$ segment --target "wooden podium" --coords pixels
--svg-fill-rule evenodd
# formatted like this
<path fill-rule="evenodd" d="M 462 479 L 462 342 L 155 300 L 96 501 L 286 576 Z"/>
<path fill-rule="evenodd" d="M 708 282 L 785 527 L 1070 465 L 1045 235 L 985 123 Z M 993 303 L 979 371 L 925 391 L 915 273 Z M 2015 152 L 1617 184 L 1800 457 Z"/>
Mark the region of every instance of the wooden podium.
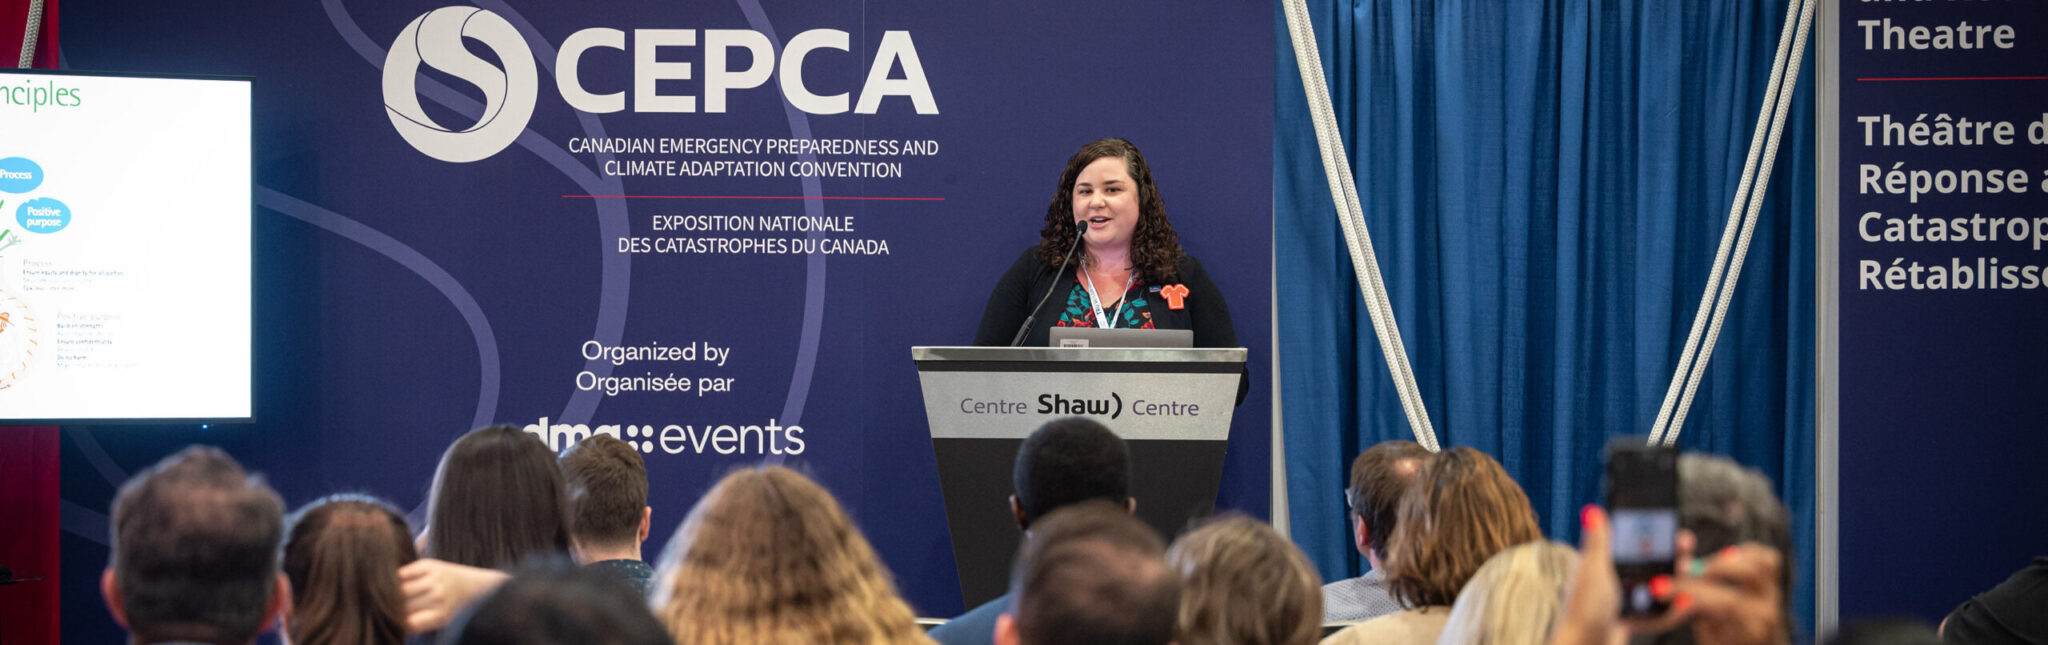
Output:
<path fill-rule="evenodd" d="M 1015 455 L 1023 440 L 1046 421 L 1084 415 L 1099 421 L 1128 442 L 1132 463 L 1132 495 L 1137 501 L 1137 516 L 1170 539 L 1190 521 L 1213 511 L 1246 349 L 914 347 L 911 352 L 918 369 L 965 608 L 972 608 L 1007 592 L 1009 567 L 1021 536 L 1008 506 Z"/>

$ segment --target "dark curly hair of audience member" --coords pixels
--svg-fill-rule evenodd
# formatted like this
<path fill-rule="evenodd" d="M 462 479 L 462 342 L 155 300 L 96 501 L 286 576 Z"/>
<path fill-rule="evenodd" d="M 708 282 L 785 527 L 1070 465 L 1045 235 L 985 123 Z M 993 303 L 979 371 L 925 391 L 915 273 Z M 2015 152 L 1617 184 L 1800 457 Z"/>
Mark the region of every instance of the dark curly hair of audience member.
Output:
<path fill-rule="evenodd" d="M 443 455 L 430 491 L 428 535 L 423 555 L 453 563 L 486 568 L 507 568 L 529 557 L 568 554 L 570 547 L 565 483 L 553 455 L 539 438 L 510 425 L 496 425 L 472 431 L 456 441 Z"/>
<path fill-rule="evenodd" d="M 417 559 L 405 519 L 383 501 L 361 495 L 335 495 L 313 502 L 293 515 L 284 548 L 284 569 L 293 589 L 293 608 L 286 630 L 293 645 L 357 645 L 366 643 L 397 644 L 405 641 L 405 601 L 397 576 L 398 568 Z"/>
<path fill-rule="evenodd" d="M 831 494 L 810 479 L 786 467 L 770 466 L 739 470 L 726 476 L 692 508 L 660 559 L 652 600 L 657 616 L 677 642 L 698 645 L 730 645 L 820 643 L 930 643 L 871 546 Z"/>
<path fill-rule="evenodd" d="M 1399 520 L 1389 545 L 1388 578 L 1391 594 L 1409 608 L 1452 605 L 1463 586 L 1489 558 L 1508 547 L 1542 538 L 1532 507 L 1524 491 L 1493 458 L 1466 446 L 1441 452 L 1423 466 L 1415 485 L 1403 497 Z"/>
<path fill-rule="evenodd" d="M 1123 440 L 1098 422 L 1084 417 L 1068 417 L 1048 422 L 1028 437 L 1019 448 L 1013 469 L 1013 485 L 1021 521 L 1027 526 L 1054 509 L 1091 499 L 1100 499 L 1119 504 L 1128 504 L 1131 476 L 1127 444 Z"/>
<path fill-rule="evenodd" d="M 1163 284 L 1177 280 L 1177 265 L 1186 255 L 1166 214 L 1162 199 L 1147 163 L 1135 145 L 1121 138 L 1103 138 L 1085 144 L 1070 158 L 1048 207 L 1038 249 L 1039 258 L 1049 266 L 1060 265 L 1063 253 L 1073 247 L 1077 234 L 1072 196 L 1076 182 L 1083 169 L 1096 160 L 1113 157 L 1122 159 L 1139 192 L 1139 219 L 1133 232 L 1130 254 L 1133 267 L 1148 283 Z"/>

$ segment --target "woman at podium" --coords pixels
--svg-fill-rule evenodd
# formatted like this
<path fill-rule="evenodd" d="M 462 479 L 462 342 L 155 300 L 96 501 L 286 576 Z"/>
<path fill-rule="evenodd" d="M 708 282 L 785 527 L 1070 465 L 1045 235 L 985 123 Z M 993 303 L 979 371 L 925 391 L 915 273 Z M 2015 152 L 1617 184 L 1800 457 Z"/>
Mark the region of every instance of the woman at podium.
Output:
<path fill-rule="evenodd" d="M 976 346 L 1047 346 L 1051 327 L 1192 330 L 1195 347 L 1239 347 L 1224 298 L 1197 260 L 1183 252 L 1144 157 L 1132 143 L 1119 138 L 1105 138 L 1085 144 L 1069 160 L 1047 210 L 1039 243 L 1023 252 L 992 290 L 975 339 Z"/>

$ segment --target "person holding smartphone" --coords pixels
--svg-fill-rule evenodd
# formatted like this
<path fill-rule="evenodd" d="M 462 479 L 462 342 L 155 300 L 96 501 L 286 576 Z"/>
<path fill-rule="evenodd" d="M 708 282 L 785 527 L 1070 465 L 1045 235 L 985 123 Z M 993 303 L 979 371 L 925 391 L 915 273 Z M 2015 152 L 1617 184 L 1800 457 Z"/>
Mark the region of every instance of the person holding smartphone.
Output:
<path fill-rule="evenodd" d="M 1651 592 L 1664 607 L 1661 611 L 1624 616 L 1623 584 L 1618 574 L 1614 539 L 1619 529 L 1605 508 L 1590 504 L 1582 510 L 1581 564 L 1569 585 L 1566 604 L 1548 642 L 1554 645 L 1609 645 L 1638 635 L 1658 642 L 1686 630 L 1693 641 L 1706 645 L 1778 645 L 1791 642 L 1792 630 L 1789 609 L 1790 572 L 1784 556 L 1790 547 L 1789 515 L 1773 494 L 1768 478 L 1724 458 L 1686 453 L 1677 459 L 1679 528 L 1673 539 L 1671 573 L 1668 583 L 1651 585 Z"/>

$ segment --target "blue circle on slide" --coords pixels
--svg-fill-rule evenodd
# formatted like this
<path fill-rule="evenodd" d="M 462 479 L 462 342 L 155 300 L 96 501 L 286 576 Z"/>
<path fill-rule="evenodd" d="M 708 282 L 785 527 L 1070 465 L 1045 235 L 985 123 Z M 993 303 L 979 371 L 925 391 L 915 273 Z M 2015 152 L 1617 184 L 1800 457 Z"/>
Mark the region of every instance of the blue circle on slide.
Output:
<path fill-rule="evenodd" d="M 52 233 L 65 229 L 71 221 L 72 215 L 67 205 L 53 198 L 36 198 L 22 204 L 17 208 L 16 215 L 17 221 L 27 232 L 43 234 Z"/>
<path fill-rule="evenodd" d="M 18 157 L 0 158 L 0 192 L 20 194 L 28 192 L 40 186 L 44 179 L 44 171 L 38 164 L 26 158 Z"/>

